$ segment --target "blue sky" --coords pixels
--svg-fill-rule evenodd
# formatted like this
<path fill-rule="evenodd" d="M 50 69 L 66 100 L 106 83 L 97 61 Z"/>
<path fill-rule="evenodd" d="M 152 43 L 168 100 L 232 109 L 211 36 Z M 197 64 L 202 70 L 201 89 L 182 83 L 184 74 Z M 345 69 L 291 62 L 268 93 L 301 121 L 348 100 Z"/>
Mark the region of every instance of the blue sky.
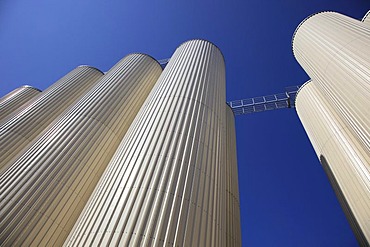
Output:
<path fill-rule="evenodd" d="M 309 79 L 294 58 L 291 47 L 291 38 L 295 29 L 304 18 L 313 13 L 325 10 L 332 10 L 359 19 L 370 9 L 370 0 L 273 0 L 215 1 L 124 1 L 83 0 L 79 1 L 30 0 L 1 0 L 0 5 L 0 92 L 1 96 L 22 85 L 28 84 L 43 90 L 78 65 L 87 64 L 106 71 L 128 53 L 141 52 L 149 54 L 158 59 L 169 58 L 179 44 L 187 40 L 195 38 L 203 38 L 215 43 L 225 55 L 227 79 L 227 101 L 282 92 L 286 86 L 302 84 Z M 295 111 L 291 109 L 285 109 L 236 117 L 236 125 L 243 246 L 358 246 L 355 239 L 299 120 Z"/>

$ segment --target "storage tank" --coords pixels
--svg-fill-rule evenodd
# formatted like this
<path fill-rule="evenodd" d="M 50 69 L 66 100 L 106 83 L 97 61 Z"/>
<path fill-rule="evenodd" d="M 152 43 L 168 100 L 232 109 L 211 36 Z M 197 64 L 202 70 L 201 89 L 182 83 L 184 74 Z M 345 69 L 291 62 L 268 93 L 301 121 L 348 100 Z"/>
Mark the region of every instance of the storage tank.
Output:
<path fill-rule="evenodd" d="M 162 71 L 161 67 L 157 61 L 145 54 L 130 54 L 120 61 L 102 77 L 90 91 L 71 108 L 55 123 L 26 151 L 16 160 L 12 164 L 0 178 L 0 242 L 5 245 L 20 246 L 61 246 L 65 240 L 95 187 L 104 170 L 137 113 Z"/>
<path fill-rule="evenodd" d="M 342 117 L 316 84 L 312 81 L 304 85 L 299 91 L 296 100 L 296 106 L 297 112 L 302 123 L 318 157 L 325 171 L 358 241 L 361 246 L 368 246 L 370 238 L 370 184 L 369 175 L 370 153 L 362 144 L 358 137 L 354 135 L 346 121 L 343 121 Z"/>
<path fill-rule="evenodd" d="M 38 94 L 42 91 L 38 89 L 31 86 L 25 85 L 16 89 L 4 96 L 0 99 L 0 123 L 3 121 L 17 110 L 23 105 L 27 102 L 29 103 L 34 96 L 38 95 Z"/>
<path fill-rule="evenodd" d="M 233 112 L 229 106 L 225 104 L 226 108 L 226 136 L 227 140 L 226 149 L 226 160 L 227 160 L 225 168 L 226 182 L 226 195 L 227 199 L 226 206 L 226 246 L 242 246 L 241 241 L 240 216 L 240 203 L 239 196 L 238 173 L 236 147 L 235 121 Z"/>
<path fill-rule="evenodd" d="M 360 245 L 368 246 L 370 241 L 370 106 L 370 31 L 367 24 L 335 12 L 322 12 L 306 18 L 297 29 L 293 38 L 293 51 L 296 58 L 312 80 L 301 88 L 296 99 L 297 112 L 338 198 Z"/>
<path fill-rule="evenodd" d="M 192 40 L 184 43 L 176 50 L 121 143 L 69 237 L 66 242 L 66 246 L 100 245 L 107 246 L 161 246 L 165 245 L 184 246 L 226 246 L 226 163 L 226 144 L 225 69 L 223 56 L 216 46 L 205 40 Z"/>
<path fill-rule="evenodd" d="M 18 157 L 24 149 L 31 145 L 38 136 L 46 131 L 47 127 L 61 115 L 66 110 L 90 90 L 103 75 L 103 73 L 97 69 L 90 66 L 79 66 L 53 84 L 33 99 L 31 103 L 24 107 L 0 124 L 0 158 L 0 174 L 4 173 L 12 161 Z"/>

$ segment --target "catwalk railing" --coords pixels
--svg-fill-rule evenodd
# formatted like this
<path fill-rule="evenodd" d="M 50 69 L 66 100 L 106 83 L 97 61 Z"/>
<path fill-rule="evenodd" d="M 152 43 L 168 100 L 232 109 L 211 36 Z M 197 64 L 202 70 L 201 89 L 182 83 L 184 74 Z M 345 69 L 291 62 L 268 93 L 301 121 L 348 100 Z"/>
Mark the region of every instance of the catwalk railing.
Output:
<path fill-rule="evenodd" d="M 300 86 L 291 86 L 285 88 L 285 92 L 271 95 L 257 97 L 245 99 L 231 101 L 226 103 L 232 108 L 234 115 L 241 115 L 271 110 L 281 109 L 286 108 L 295 108 L 295 100 L 297 92 Z M 167 64 L 169 62 L 169 58 L 165 59 L 158 60 L 163 69 Z"/>
<path fill-rule="evenodd" d="M 240 115 L 271 110 L 286 108 L 295 108 L 295 98 L 298 90 L 300 86 L 291 86 L 287 87 L 285 92 L 266 96 L 263 96 L 246 99 L 236 100 L 228 102 L 227 103 L 231 108 L 235 116 L 236 115 Z"/>

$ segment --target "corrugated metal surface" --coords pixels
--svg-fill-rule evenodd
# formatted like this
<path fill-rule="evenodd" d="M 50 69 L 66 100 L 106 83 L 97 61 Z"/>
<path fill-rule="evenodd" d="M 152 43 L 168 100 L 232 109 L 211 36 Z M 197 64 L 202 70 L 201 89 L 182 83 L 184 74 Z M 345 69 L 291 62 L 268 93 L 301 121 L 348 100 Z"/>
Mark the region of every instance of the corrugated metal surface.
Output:
<path fill-rule="evenodd" d="M 10 115 L 14 113 L 14 111 L 18 110 L 21 106 L 27 102 L 29 103 L 29 102 L 34 96 L 39 95 L 41 91 L 33 87 L 29 86 L 23 86 L 16 89 L 4 96 L 0 99 L 0 122 L 4 121 Z"/>
<path fill-rule="evenodd" d="M 309 137 L 317 155 L 321 161 L 341 204 L 361 246 L 368 246 L 363 243 L 369 244 L 370 240 L 370 176 L 369 172 L 370 156 L 369 150 L 365 148 L 356 135 L 354 135 L 350 125 L 343 119 L 342 113 L 337 110 L 317 85 L 314 80 L 302 88 L 297 95 L 296 104 L 297 113 Z M 325 156 L 325 162 L 322 161 Z"/>
<path fill-rule="evenodd" d="M 312 82 L 308 83 L 299 91 L 297 101 L 297 111 L 319 158 L 325 161 L 323 165 L 334 188 L 345 212 L 360 243 L 370 242 L 370 114 L 370 30 L 365 23 L 334 12 L 322 12 L 305 19 L 297 29 L 293 39 L 293 49 L 295 57 L 311 78 Z"/>
<path fill-rule="evenodd" d="M 162 71 L 160 65 L 150 57 L 142 54 L 132 54 L 127 56 L 117 64 L 80 100 L 68 111 L 18 159 L 11 166 L 0 178 L 0 242 L 4 245 L 23 246 L 59 246 L 63 244 L 110 159 L 111 159 L 122 138 Z"/>
<path fill-rule="evenodd" d="M 304 21 L 300 26 L 296 32 L 293 41 L 293 49 L 295 57 L 308 74 L 322 91 L 342 118 L 348 125 L 353 134 L 357 135 L 363 148 L 370 151 L 370 59 L 370 29 L 362 22 L 334 12 L 324 12 L 312 16 Z"/>
<path fill-rule="evenodd" d="M 355 216 L 350 206 L 347 201 L 346 197 L 343 192 L 339 183 L 335 175 L 332 171 L 331 167 L 323 155 L 321 155 L 320 160 L 321 163 L 327 175 L 330 182 L 339 201 L 353 231 L 358 241 L 360 246 L 369 246 L 369 243 L 364 234 L 362 230 L 360 225 L 359 225 Z"/>
<path fill-rule="evenodd" d="M 226 246 L 241 246 L 241 240 L 240 217 L 240 208 L 238 180 L 238 169 L 237 165 L 236 142 L 234 116 L 232 109 L 226 104 L 226 135 L 227 139 L 226 150 L 226 156 L 227 160 L 225 169 L 226 179 L 226 195 L 227 199 L 226 206 Z"/>
<path fill-rule="evenodd" d="M 362 20 L 362 22 L 363 22 L 367 25 L 369 26 L 370 24 L 370 9 L 364 16 Z"/>
<path fill-rule="evenodd" d="M 44 91 L 34 98 L 32 103 L 24 107 L 14 115 L 13 115 L 4 122 L 0 124 L 0 173 L 1 175 L 18 156 L 25 151 L 23 149 L 32 144 L 37 136 L 45 132 L 47 127 L 63 113 L 67 109 L 72 105 L 94 86 L 98 80 L 102 77 L 103 73 L 93 67 L 85 66 L 79 66 L 70 72 Z"/>
<path fill-rule="evenodd" d="M 218 48 L 204 40 L 192 40 L 181 45 L 175 52 L 145 103 L 124 138 L 101 179 L 83 213 L 68 238 L 66 246 L 99 246 L 161 246 L 165 245 L 188 246 L 226 246 L 226 184 L 225 173 L 226 155 L 225 72 L 223 57 Z"/>

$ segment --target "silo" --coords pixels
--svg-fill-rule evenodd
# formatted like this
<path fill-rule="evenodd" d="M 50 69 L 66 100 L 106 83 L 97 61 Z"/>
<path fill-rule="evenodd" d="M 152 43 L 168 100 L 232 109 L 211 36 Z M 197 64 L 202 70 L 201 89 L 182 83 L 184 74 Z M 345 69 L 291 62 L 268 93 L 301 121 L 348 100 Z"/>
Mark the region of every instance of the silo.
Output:
<path fill-rule="evenodd" d="M 225 70 L 223 57 L 219 49 L 208 41 L 200 40 L 191 40 L 178 47 L 121 143 L 74 228 L 66 241 L 65 246 L 101 245 L 106 246 L 161 246 L 165 245 L 186 246 L 226 246 L 226 183 L 225 175 L 226 155 Z"/>
<path fill-rule="evenodd" d="M 161 66 L 152 58 L 143 54 L 132 54 L 125 57 L 103 76 L 96 85 L 41 136 L 22 156 L 18 158 L 0 178 L 0 242 L 5 245 L 20 246 L 58 246 L 62 245 L 80 214 L 101 175 L 131 123 L 162 71 Z"/>
<path fill-rule="evenodd" d="M 39 94 L 40 94 L 41 90 L 38 89 L 31 86 L 25 85 L 14 90 L 1 98 L 0 99 L 0 123 L 3 121 L 17 110 L 23 105 L 27 102 L 28 102 L 35 96 Z"/>
<path fill-rule="evenodd" d="M 0 124 L 0 174 L 4 173 L 9 166 L 20 154 L 28 146 L 32 144 L 36 137 L 43 133 L 50 124 L 60 116 L 60 114 L 70 107 L 96 84 L 96 83 L 104 74 L 97 69 L 89 66 L 79 66 L 60 79 L 37 96 L 33 98 L 31 103 L 15 113 Z"/>
<path fill-rule="evenodd" d="M 309 17 L 300 24 L 293 38 L 293 51 L 296 58 L 300 64 L 316 85 L 325 95 L 331 104 L 341 116 L 342 120 L 348 123 L 349 129 L 357 137 L 364 148 L 370 151 L 370 69 L 370 31 L 368 26 L 362 22 L 334 12 L 322 12 Z"/>
<path fill-rule="evenodd" d="M 313 81 L 303 87 L 298 94 L 297 101 L 297 111 L 301 120 L 342 206 L 360 244 L 369 244 L 370 236 L 370 156 L 370 65 L 370 30 L 366 23 L 351 18 L 334 12 L 322 12 L 306 18 L 297 29 L 293 38 L 293 49 L 295 57 Z"/>
<path fill-rule="evenodd" d="M 370 153 L 363 145 L 356 135 L 354 135 L 350 125 L 346 122 L 338 111 L 314 81 L 305 84 L 300 90 L 296 99 L 296 106 L 297 112 L 318 157 L 325 171 L 358 241 L 361 246 L 368 246 L 370 242 L 370 184 L 369 175 Z"/>
<path fill-rule="evenodd" d="M 234 115 L 230 107 L 226 104 L 226 136 L 227 140 L 226 149 L 226 166 L 225 166 L 226 184 L 226 246 L 242 246 L 241 241 L 240 216 L 239 186 L 238 185 L 238 169 L 237 165 L 236 144 L 235 126 L 234 119 Z"/>

